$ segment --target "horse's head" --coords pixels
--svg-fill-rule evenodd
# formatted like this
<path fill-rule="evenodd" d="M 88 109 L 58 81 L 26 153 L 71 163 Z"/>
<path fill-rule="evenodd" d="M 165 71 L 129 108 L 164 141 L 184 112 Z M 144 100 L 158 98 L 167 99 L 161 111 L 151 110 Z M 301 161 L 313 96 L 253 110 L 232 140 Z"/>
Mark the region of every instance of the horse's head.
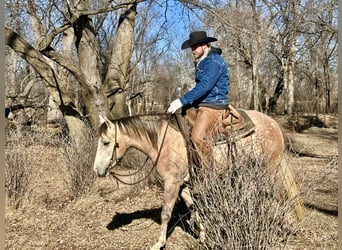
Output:
<path fill-rule="evenodd" d="M 126 151 L 125 143 L 123 142 L 122 137 L 118 128 L 118 125 L 110 121 L 108 118 L 100 116 L 100 120 L 99 135 L 97 150 L 93 169 L 97 174 L 98 176 L 103 177 L 109 174 L 109 168 L 111 164 L 115 164 L 122 158 Z"/>

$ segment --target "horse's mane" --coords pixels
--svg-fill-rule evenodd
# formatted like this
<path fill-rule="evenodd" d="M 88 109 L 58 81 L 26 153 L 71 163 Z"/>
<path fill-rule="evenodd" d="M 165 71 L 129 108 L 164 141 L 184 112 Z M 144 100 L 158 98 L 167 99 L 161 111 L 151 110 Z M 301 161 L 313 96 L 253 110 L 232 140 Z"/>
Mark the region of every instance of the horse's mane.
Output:
<path fill-rule="evenodd" d="M 130 116 L 117 119 L 110 121 L 117 124 L 120 131 L 123 132 L 123 131 L 132 137 L 137 137 L 141 138 L 146 137 L 151 143 L 154 148 L 158 149 L 158 142 L 160 131 L 162 127 L 163 122 L 167 121 L 170 117 L 170 115 L 166 113 L 159 113 L 155 114 L 149 114 Z M 108 128 L 105 123 L 100 126 L 99 130 L 100 134 L 106 132 Z"/>

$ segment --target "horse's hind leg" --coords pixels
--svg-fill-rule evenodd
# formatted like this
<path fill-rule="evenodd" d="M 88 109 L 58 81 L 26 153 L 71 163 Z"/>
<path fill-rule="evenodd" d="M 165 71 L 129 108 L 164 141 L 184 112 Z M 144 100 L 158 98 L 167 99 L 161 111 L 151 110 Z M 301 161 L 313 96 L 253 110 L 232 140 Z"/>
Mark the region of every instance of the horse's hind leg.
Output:
<path fill-rule="evenodd" d="M 195 221 L 197 224 L 199 228 L 199 237 L 200 241 L 204 241 L 205 237 L 205 230 L 203 225 L 201 224 L 199 215 L 197 211 L 193 211 L 193 207 L 194 203 L 190 193 L 190 188 L 189 190 L 188 186 L 184 186 L 181 191 L 181 196 L 189 210 L 192 213 L 191 216 L 194 216 Z"/>
<path fill-rule="evenodd" d="M 193 207 L 194 203 L 190 193 L 190 191 L 188 187 L 189 186 L 184 186 L 181 191 L 181 194 L 180 194 L 186 205 L 189 210 L 191 211 Z"/>
<path fill-rule="evenodd" d="M 280 165 L 281 171 L 281 175 L 282 181 L 286 189 L 288 197 L 293 204 L 296 217 L 298 221 L 302 220 L 304 216 L 304 213 L 300 198 L 298 195 L 298 190 L 294 177 L 294 175 L 291 168 L 287 164 L 284 160 L 282 160 Z"/>
<path fill-rule="evenodd" d="M 166 240 L 168 223 L 171 217 L 174 206 L 179 193 L 180 183 L 175 181 L 166 181 L 164 185 L 164 204 L 162 208 L 161 217 L 161 227 L 160 236 L 158 242 L 150 249 L 152 250 L 156 250 L 161 248 L 165 246 Z"/>

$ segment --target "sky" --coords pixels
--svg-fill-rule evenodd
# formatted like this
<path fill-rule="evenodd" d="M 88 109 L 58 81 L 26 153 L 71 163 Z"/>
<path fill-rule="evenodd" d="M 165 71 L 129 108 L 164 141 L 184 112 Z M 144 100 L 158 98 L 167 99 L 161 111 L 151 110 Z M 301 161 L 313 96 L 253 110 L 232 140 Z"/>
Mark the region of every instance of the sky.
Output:
<path fill-rule="evenodd" d="M 164 14 L 165 18 L 160 21 L 162 22 L 166 21 L 167 31 L 174 41 L 172 45 L 174 50 L 180 50 L 181 45 L 184 41 L 188 39 L 189 35 L 189 32 L 197 29 L 201 29 L 202 23 L 198 17 L 192 12 L 184 9 L 183 5 L 176 1 L 172 0 L 165 0 L 167 1 L 162 1 L 162 5 L 157 10 Z M 196 12 L 201 14 L 198 11 Z"/>

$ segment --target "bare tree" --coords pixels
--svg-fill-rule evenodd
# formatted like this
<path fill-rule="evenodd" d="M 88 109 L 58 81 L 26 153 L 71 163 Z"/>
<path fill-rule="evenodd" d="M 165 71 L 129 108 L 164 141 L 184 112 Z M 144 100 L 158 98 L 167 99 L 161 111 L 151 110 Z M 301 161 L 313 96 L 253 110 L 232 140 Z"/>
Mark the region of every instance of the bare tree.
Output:
<path fill-rule="evenodd" d="M 271 1 L 264 1 L 269 11 L 272 20 L 276 29 L 276 34 L 272 37 L 272 41 L 276 44 L 271 52 L 274 57 L 276 57 L 281 66 L 282 75 L 278 77 L 276 88 L 270 102 L 271 108 L 275 107 L 277 101 L 281 94 L 284 94 L 284 101 L 285 105 L 284 110 L 286 114 L 293 114 L 295 105 L 295 96 L 301 99 L 308 97 L 308 89 L 312 90 L 317 89 L 315 96 L 309 97 L 310 101 L 306 104 L 314 108 L 318 104 L 312 104 L 312 99 L 321 100 L 325 98 L 323 89 L 327 89 L 328 94 L 329 85 L 324 84 L 324 82 L 330 82 L 322 79 L 328 79 L 332 72 L 328 72 L 333 64 L 329 62 L 329 66 L 323 62 L 327 57 L 322 54 L 328 55 L 332 63 L 337 41 L 334 25 L 334 15 L 336 13 L 336 1 L 329 1 L 325 2 L 317 1 L 310 1 L 306 2 L 298 1 L 287 2 Z M 329 70 L 324 73 L 324 70 L 316 70 L 322 66 Z M 303 87 L 306 94 L 302 94 L 298 91 Z M 303 72 L 306 78 L 299 77 Z M 319 108 L 321 112 L 325 109 Z M 324 43 L 323 47 L 318 46 Z M 319 72 L 323 73 L 318 77 Z M 330 103 L 326 103 L 327 108 Z M 319 102 L 324 104 L 324 101 Z"/>
<path fill-rule="evenodd" d="M 223 49 L 223 55 L 229 64 L 231 85 L 230 99 L 245 108 L 266 110 L 266 104 L 275 111 L 291 114 L 298 109 L 300 95 L 310 100 L 309 96 L 318 97 L 317 111 L 330 111 L 333 90 L 337 84 L 336 75 L 337 41 L 336 0 L 314 1 L 239 0 L 235 1 L 176 1 L 177 10 L 188 23 L 183 25 L 186 29 L 180 34 L 171 31 L 172 25 L 175 21 L 168 18 L 168 12 L 172 5 L 168 1 L 162 2 L 138 0 L 134 1 L 127 0 L 117 3 L 106 0 L 92 2 L 87 0 L 75 1 L 71 0 L 65 1 L 54 0 L 50 2 L 27 0 L 6 2 L 6 43 L 9 48 L 8 59 L 13 63 L 9 65 L 7 88 L 20 80 L 24 85 L 39 76 L 43 80 L 51 98 L 58 106 L 62 112 L 70 130 L 79 131 L 86 121 L 95 129 L 98 124 L 98 114 L 104 114 L 112 118 L 120 117 L 126 114 L 128 105 L 129 114 L 140 112 L 154 111 L 153 105 L 157 103 L 163 111 L 175 92 L 193 84 L 188 55 L 179 49 L 182 40 L 194 28 L 207 30 L 219 39 L 218 45 Z M 14 57 L 13 51 L 24 59 L 30 66 L 17 71 L 21 59 Z M 167 87 L 162 96 L 154 92 L 161 83 Z M 172 81 L 174 85 L 168 86 L 167 81 Z M 196 22 L 191 24 L 192 16 Z"/>
<path fill-rule="evenodd" d="M 84 126 L 83 122 L 88 120 L 93 128 L 97 127 L 99 114 L 104 114 L 111 118 L 112 116 L 107 104 L 107 97 L 104 93 L 100 69 L 101 69 L 99 53 L 99 43 L 96 36 L 95 30 L 91 16 L 94 15 L 109 12 L 137 4 L 143 1 L 135 1 L 114 5 L 110 2 L 95 10 L 91 8 L 90 2 L 86 0 L 76 1 L 67 1 L 64 5 L 56 1 L 54 1 L 46 6 L 40 2 L 38 7 L 35 1 L 31 0 L 27 0 L 26 7 L 27 14 L 30 19 L 35 42 L 31 45 L 24 37 L 25 33 L 13 31 L 14 25 L 6 25 L 6 44 L 31 65 L 44 81 L 45 85 L 54 101 L 58 105 L 62 112 L 70 130 L 76 133 Z M 71 82 L 76 82 L 80 86 L 76 89 L 74 83 L 72 90 L 81 91 L 82 99 L 82 103 L 84 103 L 85 113 L 79 102 L 74 98 L 79 94 L 75 94 L 70 91 Z M 118 39 L 115 48 L 124 47 L 131 47 L 131 43 Z M 125 34 L 129 28 L 125 27 L 121 30 L 119 29 L 116 35 Z M 122 62 L 128 65 L 130 55 L 129 51 Z M 57 13 L 53 16 L 47 15 L 39 16 L 39 10 L 43 13 Z M 113 67 L 109 67 L 106 75 L 111 75 Z M 129 20 L 130 17 L 123 15 L 124 19 Z M 114 54 L 113 58 L 120 57 Z M 75 137 L 83 137 L 80 135 L 75 135 Z M 115 108 L 118 110 L 124 110 L 121 108 Z M 76 49 L 74 53 L 71 48 Z M 46 22 L 50 25 L 45 26 Z M 119 105 L 123 106 L 124 102 Z M 121 80 L 121 83 L 126 80 Z"/>
<path fill-rule="evenodd" d="M 217 2 L 207 1 L 180 1 L 193 11 L 201 8 L 205 25 L 205 29 L 213 31 L 215 35 L 220 38 L 220 44 L 226 57 L 230 67 L 231 93 L 231 100 L 246 108 L 267 110 L 289 114 L 293 114 L 302 100 L 303 93 L 311 89 L 314 96 L 310 101 L 309 95 L 303 94 L 310 102 L 306 109 L 314 110 L 312 99 L 319 100 L 321 113 L 324 109 L 322 105 L 329 107 L 331 87 L 331 75 L 335 80 L 336 72 L 336 40 L 337 0 L 317 1 L 288 1 L 266 0 L 262 1 L 246 0 Z M 318 69 L 314 75 L 309 65 L 318 65 Z M 310 54 L 316 54 L 316 59 L 306 57 Z"/>
<path fill-rule="evenodd" d="M 304 38 L 303 41 L 305 43 L 309 57 L 311 67 L 305 67 L 306 74 L 309 79 L 309 83 L 310 88 L 315 90 L 316 96 L 313 98 L 317 100 L 315 106 L 316 112 L 322 112 L 326 113 L 331 111 L 331 104 L 332 98 L 331 94 L 333 86 L 332 78 L 336 75 L 337 44 L 337 31 L 336 27 L 337 13 L 337 1 L 311 1 L 305 4 L 307 14 L 305 17 L 305 26 L 303 26 L 300 32 Z"/>

